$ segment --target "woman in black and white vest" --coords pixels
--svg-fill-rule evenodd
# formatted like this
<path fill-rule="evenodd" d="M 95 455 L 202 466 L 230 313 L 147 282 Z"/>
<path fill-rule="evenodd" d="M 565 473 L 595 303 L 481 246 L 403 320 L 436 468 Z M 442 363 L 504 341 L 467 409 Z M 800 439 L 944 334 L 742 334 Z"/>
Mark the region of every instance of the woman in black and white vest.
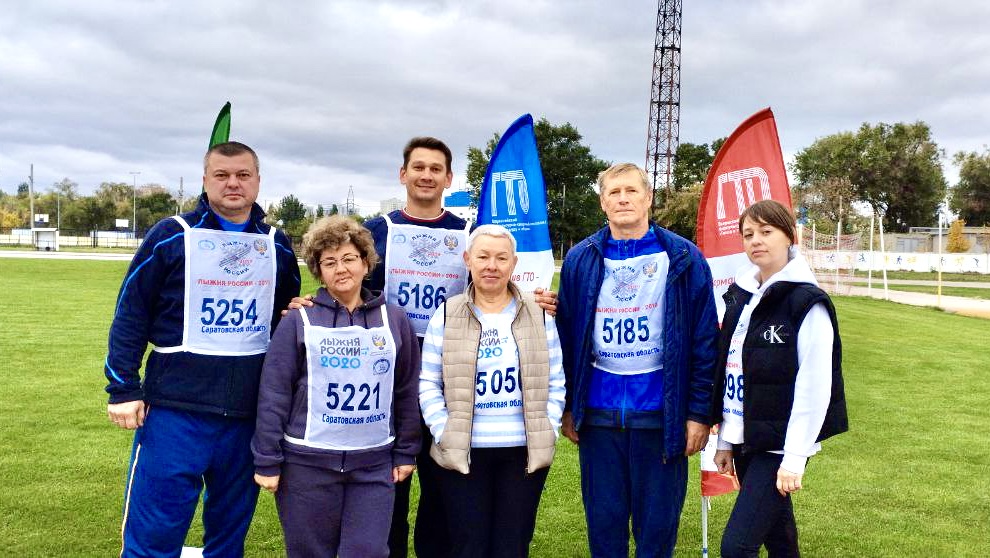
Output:
<path fill-rule="evenodd" d="M 806 460 L 820 450 L 820 441 L 848 429 L 841 370 L 841 347 L 835 310 L 827 294 L 819 288 L 810 267 L 796 249 L 796 223 L 790 210 L 776 201 L 763 200 L 747 208 L 740 217 L 739 226 L 745 252 L 752 264 L 741 270 L 725 295 L 726 307 L 719 343 L 719 356 L 712 410 L 712 424 L 720 423 L 715 461 L 721 473 L 737 474 L 741 489 L 722 539 L 722 557 L 758 556 L 760 546 L 765 546 L 770 556 L 799 556 L 797 532 L 790 495 L 801 489 Z"/>

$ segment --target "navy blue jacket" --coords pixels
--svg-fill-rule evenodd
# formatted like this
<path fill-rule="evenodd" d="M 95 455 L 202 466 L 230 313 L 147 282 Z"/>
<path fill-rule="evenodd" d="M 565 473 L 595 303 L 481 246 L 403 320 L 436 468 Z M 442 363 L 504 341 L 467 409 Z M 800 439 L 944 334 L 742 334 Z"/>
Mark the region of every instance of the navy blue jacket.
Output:
<path fill-rule="evenodd" d="M 705 424 L 709 423 L 709 407 L 712 394 L 718 330 L 711 274 L 708 264 L 696 246 L 685 239 L 655 224 L 650 224 L 670 260 L 664 295 L 663 411 L 663 456 L 668 457 L 683 454 L 686 446 L 685 424 L 688 419 Z M 560 281 L 557 322 L 562 348 L 567 390 L 567 410 L 572 412 L 575 428 L 579 428 L 583 418 L 593 360 L 594 315 L 600 289 L 604 279 L 604 245 L 610 234 L 609 227 L 605 227 L 570 250 L 563 263 Z"/>
<path fill-rule="evenodd" d="M 133 258 L 119 293 L 114 317 L 110 329 L 105 371 L 110 404 L 144 399 L 148 404 L 238 417 L 253 417 L 256 412 L 258 384 L 265 354 L 236 356 L 199 355 L 187 352 L 165 353 L 149 352 L 144 382 L 138 373 L 148 344 L 165 347 L 182 345 L 185 281 L 184 228 L 171 217 L 159 222 L 150 230 Z M 277 326 L 281 311 L 300 290 L 299 266 L 289 239 L 281 230 L 275 233 L 277 270 L 271 332 Z M 191 227 L 223 230 L 204 193 L 196 210 L 181 215 Z M 246 232 L 267 234 L 271 227 L 263 222 L 264 211 L 255 203 Z"/>

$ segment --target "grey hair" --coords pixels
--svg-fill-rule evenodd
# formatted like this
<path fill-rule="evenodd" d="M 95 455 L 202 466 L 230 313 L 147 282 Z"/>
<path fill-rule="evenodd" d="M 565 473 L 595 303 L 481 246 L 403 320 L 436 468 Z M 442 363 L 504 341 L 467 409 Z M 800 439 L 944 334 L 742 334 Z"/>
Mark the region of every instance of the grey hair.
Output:
<path fill-rule="evenodd" d="M 517 248 L 517 241 L 509 230 L 503 226 L 494 224 L 481 225 L 474 229 L 469 236 L 465 250 L 466 252 L 470 251 L 476 239 L 481 236 L 488 236 L 498 238 L 507 238 L 510 242 L 512 254 L 515 255 Z"/>

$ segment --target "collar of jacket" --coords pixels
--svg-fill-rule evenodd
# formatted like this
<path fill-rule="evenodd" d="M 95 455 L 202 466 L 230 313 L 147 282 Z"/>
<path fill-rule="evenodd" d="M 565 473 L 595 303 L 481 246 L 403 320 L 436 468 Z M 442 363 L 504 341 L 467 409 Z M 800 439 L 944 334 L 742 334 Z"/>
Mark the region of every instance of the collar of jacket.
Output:
<path fill-rule="evenodd" d="M 206 194 L 204 191 L 200 196 L 197 211 L 208 214 L 214 221 L 216 226 L 220 226 L 216 213 L 210 205 Z M 264 219 L 267 214 L 256 202 L 252 204 L 251 213 L 249 217 L 249 222 L 253 223 L 260 230 L 259 226 L 264 223 Z"/>
<path fill-rule="evenodd" d="M 687 240 L 651 221 L 650 228 L 656 235 L 660 245 L 667 254 L 669 259 L 668 280 L 680 274 L 687 266 L 689 262 L 689 247 L 691 243 Z M 588 244 L 598 252 L 599 258 L 603 257 L 605 244 L 611 236 L 610 229 L 607 225 L 586 239 Z"/>
<path fill-rule="evenodd" d="M 361 293 L 362 303 L 355 308 L 365 310 L 379 307 L 385 303 L 385 298 L 383 294 L 378 294 L 362 286 Z M 312 302 L 335 310 L 343 307 L 328 291 L 325 287 L 320 287 Z"/>

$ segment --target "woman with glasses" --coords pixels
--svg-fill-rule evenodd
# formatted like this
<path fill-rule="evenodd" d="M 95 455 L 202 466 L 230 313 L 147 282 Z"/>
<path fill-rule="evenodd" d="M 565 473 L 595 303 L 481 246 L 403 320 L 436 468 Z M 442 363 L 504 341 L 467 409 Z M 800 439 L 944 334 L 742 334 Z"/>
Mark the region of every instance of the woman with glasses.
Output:
<path fill-rule="evenodd" d="M 421 437 L 418 406 L 419 344 L 403 309 L 385 304 L 384 296 L 362 289 L 362 280 L 379 260 L 370 233 L 351 219 L 333 215 L 314 224 L 303 238 L 303 257 L 311 273 L 322 283 L 312 306 L 289 311 L 273 335 L 262 372 L 256 430 L 252 444 L 258 485 L 274 494 L 288 556 L 386 557 L 395 483 L 407 478 L 414 470 Z"/>

